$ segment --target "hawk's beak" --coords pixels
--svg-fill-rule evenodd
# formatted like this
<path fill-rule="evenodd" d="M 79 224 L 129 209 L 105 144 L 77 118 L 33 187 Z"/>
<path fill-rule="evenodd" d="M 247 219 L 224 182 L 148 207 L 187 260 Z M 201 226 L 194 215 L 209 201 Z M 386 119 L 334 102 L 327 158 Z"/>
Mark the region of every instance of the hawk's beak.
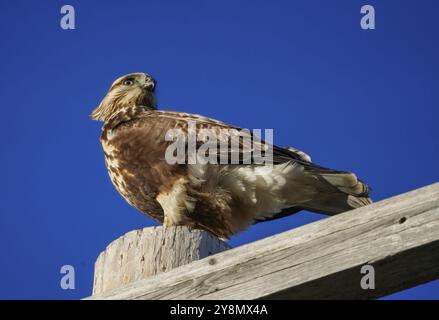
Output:
<path fill-rule="evenodd" d="M 145 82 L 144 87 L 150 92 L 154 92 L 156 84 L 156 81 L 153 79 L 149 79 Z"/>

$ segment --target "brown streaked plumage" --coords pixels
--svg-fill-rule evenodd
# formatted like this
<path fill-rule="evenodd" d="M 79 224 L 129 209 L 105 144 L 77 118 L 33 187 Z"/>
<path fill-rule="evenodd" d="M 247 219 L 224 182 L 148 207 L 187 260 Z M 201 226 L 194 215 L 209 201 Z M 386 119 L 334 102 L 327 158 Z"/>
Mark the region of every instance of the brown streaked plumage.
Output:
<path fill-rule="evenodd" d="M 308 155 L 296 149 L 273 146 L 273 166 L 271 170 L 263 165 L 241 163 L 237 165 L 219 164 L 169 164 L 165 159 L 166 150 L 172 142 L 166 141 L 165 136 L 169 129 L 178 128 L 188 133 L 188 120 L 195 120 L 197 129 L 204 128 L 210 129 L 221 134 L 220 129 L 241 129 L 216 120 L 196 115 L 171 111 L 158 111 L 155 105 L 154 93 L 155 82 L 149 75 L 142 73 L 134 73 L 122 77 L 116 80 L 99 106 L 92 112 L 92 118 L 104 122 L 101 138 L 107 167 L 112 181 L 118 191 L 130 204 L 148 216 L 161 223 L 168 225 L 185 225 L 206 230 L 222 238 L 227 238 L 255 223 L 280 218 L 302 210 L 307 210 L 332 215 L 371 203 L 368 197 L 369 188 L 352 173 L 337 171 L 321 167 L 313 163 Z M 224 151 L 219 149 L 217 157 Z"/>

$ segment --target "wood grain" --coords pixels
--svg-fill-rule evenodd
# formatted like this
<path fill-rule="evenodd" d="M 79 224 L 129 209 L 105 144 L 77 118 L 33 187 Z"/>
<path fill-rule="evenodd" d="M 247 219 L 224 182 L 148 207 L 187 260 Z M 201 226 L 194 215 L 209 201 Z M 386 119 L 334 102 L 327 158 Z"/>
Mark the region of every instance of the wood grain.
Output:
<path fill-rule="evenodd" d="M 362 299 L 377 298 L 439 278 L 439 182 L 426 187 L 329 218 L 243 246 L 217 254 L 141 281 L 90 297 L 92 299 Z M 359 284 L 364 275 L 360 273 L 361 266 L 371 264 L 375 269 L 376 281 L 374 290 L 363 290 Z"/>
<path fill-rule="evenodd" d="M 227 244 L 207 232 L 199 230 L 192 230 L 186 227 L 151 227 L 130 232 L 112 242 L 99 256 L 95 264 L 95 270 L 93 294 L 97 294 L 158 274 L 206 257 L 230 248 Z"/>

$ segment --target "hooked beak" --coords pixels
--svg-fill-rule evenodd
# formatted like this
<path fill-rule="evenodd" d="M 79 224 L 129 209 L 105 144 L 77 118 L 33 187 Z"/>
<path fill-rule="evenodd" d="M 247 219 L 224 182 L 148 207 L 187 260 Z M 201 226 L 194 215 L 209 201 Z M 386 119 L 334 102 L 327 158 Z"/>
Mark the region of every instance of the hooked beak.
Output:
<path fill-rule="evenodd" d="M 156 81 L 154 79 L 150 78 L 148 79 L 147 79 L 144 85 L 144 89 L 145 88 L 150 92 L 154 92 L 156 85 Z"/>

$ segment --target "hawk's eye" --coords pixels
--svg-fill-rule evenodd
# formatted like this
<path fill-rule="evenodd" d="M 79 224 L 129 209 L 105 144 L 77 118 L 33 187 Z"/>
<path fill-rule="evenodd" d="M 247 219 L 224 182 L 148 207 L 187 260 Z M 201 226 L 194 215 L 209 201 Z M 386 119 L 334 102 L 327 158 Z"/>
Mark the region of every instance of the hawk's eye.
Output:
<path fill-rule="evenodd" d="M 133 79 L 128 79 L 124 81 L 123 84 L 125 86 L 130 86 L 134 84 L 134 83 Z"/>

